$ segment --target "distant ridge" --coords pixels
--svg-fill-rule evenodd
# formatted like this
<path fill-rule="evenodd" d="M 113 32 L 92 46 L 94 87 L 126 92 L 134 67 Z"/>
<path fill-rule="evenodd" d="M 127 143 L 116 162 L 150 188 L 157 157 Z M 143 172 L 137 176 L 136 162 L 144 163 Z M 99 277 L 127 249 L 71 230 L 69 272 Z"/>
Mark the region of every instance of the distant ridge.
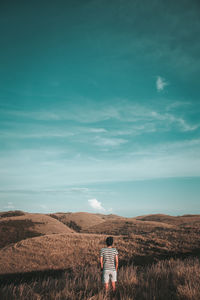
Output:
<path fill-rule="evenodd" d="M 50 214 L 50 216 L 58 220 L 68 226 L 72 228 L 76 231 L 79 232 L 82 230 L 84 230 L 88 229 L 88 228 L 104 222 L 108 219 L 117 219 L 117 218 L 121 219 L 122 217 L 110 214 L 111 215 L 97 214 L 85 212 L 70 213 L 72 212 L 68 213 L 60 213 Z"/>
<path fill-rule="evenodd" d="M 0 212 L 0 218 L 3 218 L 15 216 L 20 216 L 25 215 L 25 212 L 18 210 L 14 210 L 16 211 L 12 211 Z"/>
<path fill-rule="evenodd" d="M 152 221 L 165 223 L 170 224 L 182 224 L 186 222 L 192 222 L 199 221 L 200 217 L 200 215 L 187 215 L 177 216 L 173 216 L 162 214 L 150 214 L 152 215 L 148 215 L 140 216 L 135 218 L 136 220 L 145 221 Z"/>

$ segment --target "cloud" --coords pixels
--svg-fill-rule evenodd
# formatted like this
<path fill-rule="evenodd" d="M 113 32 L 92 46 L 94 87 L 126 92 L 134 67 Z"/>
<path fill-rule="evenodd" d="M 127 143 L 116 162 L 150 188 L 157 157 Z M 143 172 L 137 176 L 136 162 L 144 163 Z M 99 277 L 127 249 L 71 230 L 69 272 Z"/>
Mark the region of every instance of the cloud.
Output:
<path fill-rule="evenodd" d="M 88 131 L 92 133 L 103 133 L 107 132 L 107 130 L 103 128 L 92 128 Z"/>
<path fill-rule="evenodd" d="M 0 132 L 0 136 L 3 138 L 7 138 L 22 139 L 33 139 L 50 138 L 65 138 L 74 136 L 74 133 L 70 132 L 50 132 L 46 131 L 42 132 L 43 131 L 37 132 L 30 132 L 24 133 L 18 132 L 12 131 L 14 132 L 5 131 L 1 130 Z"/>
<path fill-rule="evenodd" d="M 105 211 L 105 209 L 102 205 L 101 202 L 100 202 L 96 199 L 89 199 L 88 201 L 90 206 L 94 209 L 96 210 L 100 210 Z"/>
<path fill-rule="evenodd" d="M 0 187 L 0 193 L 18 194 L 20 195 L 21 194 L 67 194 L 71 195 L 73 193 L 89 193 L 89 188 L 84 188 L 74 187 L 74 188 L 56 189 L 51 188 L 47 189 L 37 188 L 27 189 L 23 188 L 19 189 L 1 189 Z M 9 201 L 9 205 L 12 205 L 11 201 L 10 203 Z"/>
<path fill-rule="evenodd" d="M 60 104 L 60 108 L 56 108 L 53 110 L 44 110 L 44 109 L 32 111 L 15 110 L 9 109 L 11 110 L 0 109 L 0 114 L 12 116 L 16 118 L 23 118 L 31 120 L 44 121 L 58 121 L 67 120 L 79 122 L 84 123 L 91 123 L 113 119 L 119 119 L 119 107 L 113 107 L 112 103 L 106 106 L 102 103 L 97 106 L 99 107 L 95 106 L 91 100 L 88 104 L 83 103 L 76 104 L 72 104 L 68 106 Z"/>
<path fill-rule="evenodd" d="M 115 102 L 115 106 L 111 108 L 111 104 L 115 99 L 111 99 L 108 106 L 104 102 L 93 107 L 91 107 L 81 105 L 76 107 L 76 114 L 72 111 L 75 111 L 75 107 L 73 107 L 67 111 L 63 108 L 62 110 L 57 108 L 54 113 L 58 115 L 58 120 L 69 120 L 78 121 L 78 126 L 74 124 L 70 127 L 61 127 L 58 121 L 55 125 L 57 126 L 51 126 L 47 124 L 36 126 L 31 123 L 24 128 L 23 123 L 15 122 L 11 124 L 9 123 L 3 123 L 2 129 L 0 131 L 0 135 L 2 138 L 29 139 L 45 138 L 49 140 L 52 138 L 61 139 L 66 138 L 66 141 L 71 143 L 75 142 L 82 143 L 89 142 L 94 143 L 98 146 L 109 147 L 116 147 L 127 142 L 127 140 L 114 137 L 120 135 L 136 135 L 159 130 L 165 130 L 166 126 L 169 131 L 171 125 L 174 124 L 178 125 L 176 129 L 183 131 L 193 131 L 199 128 L 199 124 L 189 124 L 185 117 L 189 120 L 193 113 L 196 112 L 196 107 L 192 106 L 188 107 L 186 112 L 186 102 L 177 101 L 170 105 L 163 100 L 159 108 L 151 106 L 134 103 L 127 99 L 117 99 Z M 164 79 L 159 76 L 157 79 L 157 90 L 162 91 L 168 83 Z M 99 126 L 90 127 L 84 126 L 83 123 L 104 122 L 106 119 L 106 123 Z M 22 112 L 22 116 L 31 117 L 43 114 L 40 112 L 30 112 Z M 117 127 L 110 126 L 112 121 L 117 121 Z M 7 111 L 8 115 L 13 112 Z M 79 126 L 81 122 L 83 126 Z M 162 121 L 162 126 L 159 125 Z"/>
<path fill-rule="evenodd" d="M 187 121 L 180 117 L 178 117 L 174 115 L 171 113 L 160 113 L 155 111 L 151 111 L 150 115 L 151 115 L 153 120 L 155 121 L 159 121 L 164 123 L 165 121 L 165 125 L 169 127 L 171 125 L 169 124 L 174 124 L 174 123 L 178 125 L 179 129 L 182 131 L 193 131 L 199 128 L 200 126 L 199 122 L 198 124 L 191 125 L 187 123 Z M 159 123 L 157 125 L 159 128 Z"/>
<path fill-rule="evenodd" d="M 120 145 L 128 142 L 128 140 L 116 138 L 108 138 L 96 137 L 96 142 L 94 143 L 98 146 L 109 147 L 115 147 L 120 146 Z"/>
<path fill-rule="evenodd" d="M 169 83 L 165 81 L 165 79 L 159 76 L 158 76 L 156 81 L 156 85 L 157 91 L 160 91 L 164 90 L 165 86 L 169 85 L 167 84 Z"/>
<path fill-rule="evenodd" d="M 70 191 L 74 192 L 78 192 L 85 193 L 89 192 L 89 189 L 87 188 L 80 188 L 76 187 L 78 188 L 71 188 Z"/>
<path fill-rule="evenodd" d="M 8 209 L 11 210 L 15 209 L 15 205 L 14 207 L 13 202 L 8 202 L 6 206 L 5 205 L 4 209 Z"/>
<path fill-rule="evenodd" d="M 47 205 L 43 204 L 40 204 L 39 207 L 45 210 L 47 209 Z"/>

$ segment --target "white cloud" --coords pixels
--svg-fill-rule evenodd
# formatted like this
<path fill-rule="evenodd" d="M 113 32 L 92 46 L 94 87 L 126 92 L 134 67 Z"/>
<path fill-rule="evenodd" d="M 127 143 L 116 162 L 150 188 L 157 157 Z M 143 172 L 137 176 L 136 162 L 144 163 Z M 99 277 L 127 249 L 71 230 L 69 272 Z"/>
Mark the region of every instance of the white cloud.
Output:
<path fill-rule="evenodd" d="M 5 205 L 4 209 L 8 209 L 11 210 L 15 208 L 15 205 L 14 207 L 13 202 L 8 202 L 6 206 Z"/>
<path fill-rule="evenodd" d="M 71 188 L 70 190 L 73 192 L 79 192 L 84 193 L 87 192 L 85 193 L 89 192 L 89 189 L 87 188 L 80 188 L 76 187 L 78 188 Z"/>
<path fill-rule="evenodd" d="M 24 139 L 33 139 L 50 138 L 61 138 L 70 137 L 74 136 L 74 133 L 70 132 L 47 132 L 49 131 L 31 132 L 24 133 L 13 131 L 5 131 L 1 130 L 0 132 L 0 136 L 3 138 L 7 138 Z"/>
<path fill-rule="evenodd" d="M 96 137 L 96 142 L 94 143 L 98 146 L 101 146 L 106 147 L 104 146 L 108 147 L 106 146 L 110 147 L 108 146 L 113 147 L 120 146 L 120 145 L 128 142 L 128 141 L 124 139 L 114 138 L 108 138 Z"/>
<path fill-rule="evenodd" d="M 103 133 L 107 132 L 107 130 L 103 128 L 92 128 L 88 131 L 92 133 Z"/>
<path fill-rule="evenodd" d="M 164 90 L 165 86 L 169 85 L 168 84 L 167 80 L 166 82 L 165 79 L 159 76 L 158 76 L 156 81 L 156 85 L 157 91 L 160 91 Z"/>
<path fill-rule="evenodd" d="M 47 209 L 47 205 L 43 204 L 40 204 L 39 207 L 45 210 Z"/>
<path fill-rule="evenodd" d="M 100 202 L 96 199 L 89 199 L 88 201 L 90 206 L 94 209 L 96 210 L 100 210 L 105 211 L 105 209 L 102 205 L 101 202 Z"/>

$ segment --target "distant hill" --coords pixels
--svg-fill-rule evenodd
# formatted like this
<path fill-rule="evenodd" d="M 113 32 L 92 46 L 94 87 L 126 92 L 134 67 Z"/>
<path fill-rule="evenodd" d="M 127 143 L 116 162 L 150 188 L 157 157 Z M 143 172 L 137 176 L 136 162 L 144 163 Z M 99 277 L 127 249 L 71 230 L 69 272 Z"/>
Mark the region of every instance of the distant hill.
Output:
<path fill-rule="evenodd" d="M 15 243 L 21 240 L 38 236 L 45 235 L 63 233 L 70 233 L 74 232 L 73 230 L 57 220 L 54 219 L 49 216 L 42 214 L 32 214 L 20 212 L 20 214 L 14 212 L 5 213 L 1 214 L 0 223 L 0 237 L 1 235 L 0 244 L 0 248 L 4 247 L 12 243 Z"/>
<path fill-rule="evenodd" d="M 4 212 L 0 212 L 0 218 L 3 218 L 15 216 L 21 216 L 26 214 L 22 211 L 17 210 L 15 211 L 10 211 Z"/>
<path fill-rule="evenodd" d="M 173 216 L 162 214 L 151 214 L 153 215 L 140 216 L 135 218 L 136 220 L 145 221 L 152 221 L 166 223 L 166 224 L 179 225 L 199 223 L 200 225 L 200 215 L 189 215 L 177 216 Z"/>
<path fill-rule="evenodd" d="M 173 228 L 173 225 L 159 222 L 147 221 L 142 221 L 134 219 L 128 218 L 122 218 L 120 219 L 115 219 L 109 220 L 109 219 L 100 224 L 97 224 L 86 229 L 82 232 L 94 233 L 97 234 L 118 235 L 128 235 L 132 233 L 137 234 L 152 232 L 152 231 L 159 230 L 169 229 Z"/>
<path fill-rule="evenodd" d="M 50 216 L 58 220 L 76 231 L 79 232 L 86 230 L 90 227 L 100 224 L 104 222 L 108 219 L 112 220 L 115 219 L 121 219 L 121 217 L 115 215 L 109 214 L 111 215 L 96 214 L 84 212 L 78 212 L 76 213 L 60 213 L 50 214 Z"/>

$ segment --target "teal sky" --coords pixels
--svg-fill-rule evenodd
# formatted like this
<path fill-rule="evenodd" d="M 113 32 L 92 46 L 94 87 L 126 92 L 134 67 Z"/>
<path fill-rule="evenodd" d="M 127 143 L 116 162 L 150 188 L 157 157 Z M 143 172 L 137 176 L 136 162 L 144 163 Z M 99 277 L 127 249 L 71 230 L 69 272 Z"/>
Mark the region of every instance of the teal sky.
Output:
<path fill-rule="evenodd" d="M 199 96 L 200 76 L 200 4 L 198 0 L 167 1 L 161 0 L 118 0 L 28 1 L 13 1 L 1 1 L 0 8 L 0 34 L 1 38 L 0 57 L 0 210 L 17 209 L 34 212 L 79 211 L 114 213 L 125 216 L 133 216 L 152 213 L 165 213 L 173 215 L 192 213 L 200 213 L 200 100 Z"/>

